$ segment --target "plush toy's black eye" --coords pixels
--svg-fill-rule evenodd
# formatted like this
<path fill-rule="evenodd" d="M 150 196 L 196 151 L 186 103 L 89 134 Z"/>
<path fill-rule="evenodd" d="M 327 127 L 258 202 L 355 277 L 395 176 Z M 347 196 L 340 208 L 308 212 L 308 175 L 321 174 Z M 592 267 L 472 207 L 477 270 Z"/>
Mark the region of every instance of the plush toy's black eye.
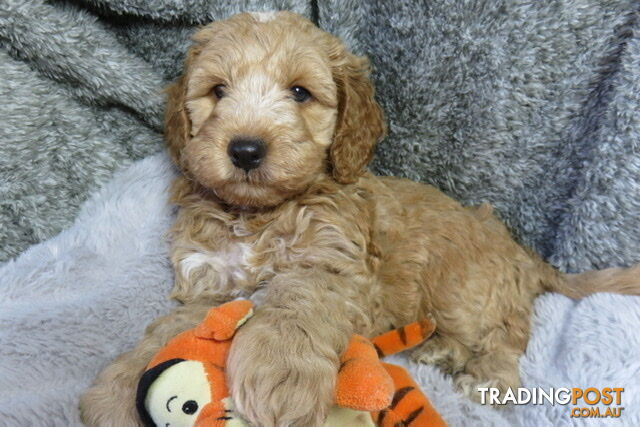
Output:
<path fill-rule="evenodd" d="M 212 88 L 212 92 L 216 98 L 220 99 L 226 96 L 226 85 L 220 84 L 217 85 Z"/>
<path fill-rule="evenodd" d="M 189 400 L 184 403 L 182 407 L 182 410 L 185 414 L 190 415 L 194 414 L 198 409 L 198 405 L 196 401 L 192 400 Z"/>
<path fill-rule="evenodd" d="M 303 87 L 299 86 L 293 86 L 290 90 L 293 96 L 293 99 L 297 102 L 302 103 L 310 99 L 311 95 L 309 91 Z"/>

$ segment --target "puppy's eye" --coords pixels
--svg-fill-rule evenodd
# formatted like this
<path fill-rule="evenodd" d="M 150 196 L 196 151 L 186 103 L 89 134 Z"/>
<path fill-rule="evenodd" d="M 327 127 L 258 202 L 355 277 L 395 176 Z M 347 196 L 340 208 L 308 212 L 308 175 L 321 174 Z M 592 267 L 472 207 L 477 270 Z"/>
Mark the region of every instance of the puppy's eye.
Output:
<path fill-rule="evenodd" d="M 302 103 L 310 99 L 311 95 L 309 91 L 303 87 L 301 86 L 293 86 L 290 90 L 293 96 L 293 99 L 297 102 Z"/>
<path fill-rule="evenodd" d="M 221 84 L 217 84 L 219 85 L 214 86 L 212 90 L 213 95 L 218 99 L 220 99 L 226 96 L 226 85 Z"/>

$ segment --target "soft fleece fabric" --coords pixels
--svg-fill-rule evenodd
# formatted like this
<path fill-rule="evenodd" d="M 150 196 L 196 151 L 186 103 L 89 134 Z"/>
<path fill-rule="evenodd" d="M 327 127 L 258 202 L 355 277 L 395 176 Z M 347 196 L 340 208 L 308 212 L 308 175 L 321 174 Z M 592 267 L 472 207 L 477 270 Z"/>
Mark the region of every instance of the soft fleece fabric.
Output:
<path fill-rule="evenodd" d="M 0 14 L 0 262 L 13 259 L 0 268 L 0 415 L 11 424 L 77 424 L 76 397 L 96 371 L 121 351 L 131 347 L 148 321 L 170 308 L 165 296 L 172 280 L 162 236 L 171 219 L 165 196 L 171 169 L 161 155 L 133 163 L 161 150 L 162 87 L 178 74 L 190 34 L 196 26 L 244 10 L 290 9 L 309 17 L 325 29 L 343 37 L 351 48 L 372 58 L 377 95 L 388 116 L 390 134 L 380 146 L 373 167 L 380 173 L 401 175 L 432 183 L 464 203 L 490 202 L 519 238 L 565 272 L 640 262 L 640 5 L 635 0 L 560 0 L 537 2 L 521 0 L 347 1 L 337 0 L 2 0 Z M 553 295 L 539 300 L 532 349 L 522 365 L 525 382 L 571 386 L 586 379 L 608 383 L 624 373 L 628 385 L 625 398 L 636 399 L 639 355 L 635 332 L 639 330 L 637 298 L 600 295 L 575 303 Z M 507 422 L 510 412 L 475 406 L 452 394 L 447 381 L 423 366 L 426 382 L 444 392 L 430 395 L 439 410 L 455 424 L 465 418 L 496 424 Z M 520 407 L 512 411 L 524 425 L 549 418 L 557 422 L 573 422 L 559 407 Z M 640 424 L 628 403 L 624 423 Z M 63 233 L 15 258 L 28 247 L 67 229 Z M 109 181 L 115 169 L 133 164 L 132 168 Z M 592 342 L 575 339 L 577 329 Z M 516 415 L 531 410 L 536 416 Z"/>

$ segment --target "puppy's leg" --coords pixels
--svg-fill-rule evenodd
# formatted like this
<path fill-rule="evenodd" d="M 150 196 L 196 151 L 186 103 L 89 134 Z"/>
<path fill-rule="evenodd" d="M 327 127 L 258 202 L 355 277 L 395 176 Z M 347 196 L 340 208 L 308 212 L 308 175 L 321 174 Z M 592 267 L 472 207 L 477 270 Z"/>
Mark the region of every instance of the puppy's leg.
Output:
<path fill-rule="evenodd" d="M 480 401 L 480 393 L 477 387 L 497 387 L 502 397 L 508 388 L 514 389 L 520 385 L 519 366 L 519 353 L 512 349 L 505 348 L 502 349 L 477 355 L 471 358 L 467 363 L 463 372 L 455 376 L 454 382 L 460 391 L 471 398 L 476 401 Z"/>
<path fill-rule="evenodd" d="M 147 329 L 143 340 L 131 351 L 120 356 L 109 366 L 100 373 L 92 386 L 81 396 L 80 407 L 82 421 L 89 426 L 110 426 L 119 427 L 140 425 L 135 406 L 135 398 L 138 381 L 146 366 L 157 351 L 170 339 L 179 333 L 193 327 L 201 321 L 211 305 L 207 304 L 190 304 L 176 308 L 171 314 L 162 317 L 153 322 Z"/>
<path fill-rule="evenodd" d="M 428 340 L 414 355 L 415 359 L 428 363 L 435 363 L 454 375 L 454 382 L 460 391 L 475 400 L 481 399 L 478 387 L 498 387 L 503 394 L 509 387 L 514 388 L 520 386 L 519 367 L 519 358 L 524 352 L 528 338 L 530 311 L 521 305 L 516 311 L 500 311 L 498 306 L 492 312 L 495 316 L 485 315 L 481 318 L 480 314 L 471 317 L 480 319 L 484 322 L 469 322 L 469 316 L 441 317 L 435 322 L 443 328 L 438 333 L 437 339 L 430 344 Z"/>
<path fill-rule="evenodd" d="M 437 335 L 413 351 L 412 358 L 416 361 L 433 365 L 454 376 L 454 383 L 460 391 L 474 400 L 479 401 L 481 396 L 477 387 L 497 387 L 502 395 L 509 387 L 514 388 L 520 386 L 519 369 L 519 357 L 523 351 L 507 341 L 492 341 L 490 350 L 481 350 L 474 352 L 452 337 Z"/>
<path fill-rule="evenodd" d="M 454 381 L 461 392 L 476 400 L 481 396 L 477 387 L 497 387 L 503 392 L 510 387 L 514 388 L 520 384 L 519 373 L 519 358 L 526 348 L 530 329 L 531 307 L 535 295 L 536 281 L 525 287 L 517 277 L 509 281 L 499 282 L 500 286 L 477 286 L 481 283 L 477 277 L 473 283 L 475 288 L 489 290 L 484 293 L 473 293 L 473 287 L 449 287 L 445 298 L 435 298 L 431 300 L 442 304 L 433 308 L 437 330 L 435 339 L 426 341 L 413 355 L 416 360 L 437 365 L 447 372 L 454 375 Z M 526 277 L 537 277 L 533 272 Z M 464 301 L 463 305 L 451 302 Z M 521 289 L 516 288 L 516 283 Z"/>
<path fill-rule="evenodd" d="M 454 374 L 463 370 L 467 362 L 471 356 L 469 349 L 459 342 L 450 337 L 440 335 L 436 334 L 412 351 L 411 356 L 414 361 L 436 366 L 445 372 L 450 374 Z"/>
<path fill-rule="evenodd" d="M 306 426 L 310 427 L 322 425 L 329 407 L 332 403 L 340 355 L 344 349 L 353 330 L 354 306 L 346 292 L 353 287 L 353 283 L 345 283 L 339 276 L 320 271 L 306 270 L 299 273 L 280 274 L 267 285 L 267 293 L 264 304 L 256 310 L 255 316 L 239 330 L 232 345 L 228 366 L 232 396 L 239 410 L 251 423 L 262 427 L 279 426 Z"/>

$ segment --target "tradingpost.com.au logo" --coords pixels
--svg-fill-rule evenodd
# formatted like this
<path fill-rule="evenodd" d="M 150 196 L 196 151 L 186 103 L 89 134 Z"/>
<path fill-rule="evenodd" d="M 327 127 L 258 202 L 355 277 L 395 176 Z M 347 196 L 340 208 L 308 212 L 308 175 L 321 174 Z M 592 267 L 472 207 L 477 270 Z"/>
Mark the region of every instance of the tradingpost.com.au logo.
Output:
<path fill-rule="evenodd" d="M 514 390 L 509 388 L 502 396 L 498 388 L 486 387 L 478 387 L 482 404 L 501 405 L 505 404 L 526 405 L 541 405 L 546 402 L 552 405 L 571 405 L 569 416 L 573 418 L 619 418 L 624 410 L 622 406 L 622 395 L 625 389 L 620 387 L 591 388 L 525 388 L 521 387 Z M 605 404 L 606 408 L 593 406 Z"/>

